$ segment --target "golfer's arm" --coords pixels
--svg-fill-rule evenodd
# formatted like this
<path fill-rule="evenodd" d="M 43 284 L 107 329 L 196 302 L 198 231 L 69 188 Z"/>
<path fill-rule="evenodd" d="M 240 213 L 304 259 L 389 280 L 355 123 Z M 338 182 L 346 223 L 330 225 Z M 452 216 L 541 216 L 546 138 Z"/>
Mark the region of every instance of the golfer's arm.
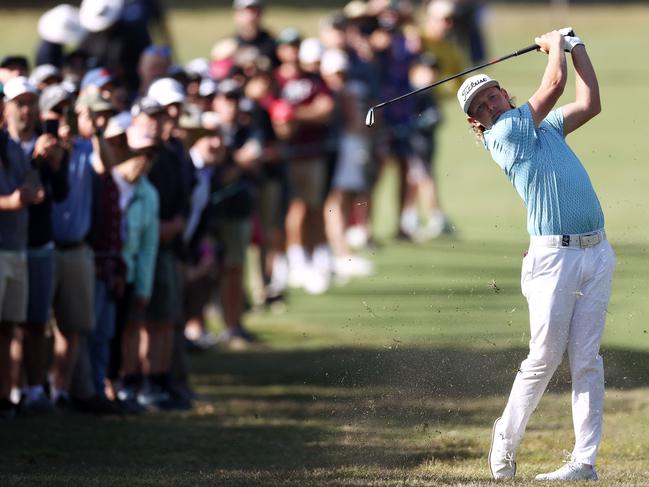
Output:
<path fill-rule="evenodd" d="M 564 127 L 564 134 L 567 135 L 581 126 L 601 112 L 601 106 L 598 82 L 594 68 L 584 46 L 579 44 L 573 48 L 572 53 L 573 64 L 575 69 L 575 78 L 576 94 L 575 101 L 566 105 L 563 107 Z"/>
<path fill-rule="evenodd" d="M 528 101 L 535 127 L 539 126 L 541 122 L 553 108 L 563 92 L 566 84 L 567 76 L 567 68 L 565 54 L 559 43 L 551 48 L 548 57 L 548 62 L 542 80 L 540 87 Z"/>

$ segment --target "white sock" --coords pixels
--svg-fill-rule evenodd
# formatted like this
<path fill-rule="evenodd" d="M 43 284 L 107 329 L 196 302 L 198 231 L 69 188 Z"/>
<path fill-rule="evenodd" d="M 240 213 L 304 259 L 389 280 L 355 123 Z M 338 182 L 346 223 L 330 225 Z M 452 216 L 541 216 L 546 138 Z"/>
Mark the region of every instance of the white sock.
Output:
<path fill-rule="evenodd" d="M 313 252 L 312 259 L 313 267 L 319 271 L 326 274 L 331 272 L 332 268 L 332 259 L 331 252 L 328 245 L 324 244 L 319 244 L 321 245 L 316 246 Z"/>
<path fill-rule="evenodd" d="M 276 296 L 285 291 L 288 285 L 288 271 L 289 269 L 287 257 L 283 254 L 276 254 L 273 259 L 271 277 L 268 289 L 270 293 Z"/>
<path fill-rule="evenodd" d="M 305 251 L 303 247 L 299 245 L 291 245 L 287 250 L 288 265 L 292 269 L 300 269 L 305 267 L 307 262 L 306 255 Z"/>
<path fill-rule="evenodd" d="M 418 224 L 418 213 L 416 207 L 409 207 L 403 209 L 400 218 L 400 229 L 407 234 L 411 235 L 415 232 Z"/>

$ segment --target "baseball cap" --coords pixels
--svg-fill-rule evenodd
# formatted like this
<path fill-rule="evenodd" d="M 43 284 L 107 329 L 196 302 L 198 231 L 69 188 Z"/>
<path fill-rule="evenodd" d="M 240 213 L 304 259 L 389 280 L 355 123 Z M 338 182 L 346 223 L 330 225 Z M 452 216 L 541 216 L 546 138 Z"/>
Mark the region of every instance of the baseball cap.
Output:
<path fill-rule="evenodd" d="M 57 78 L 58 82 L 62 81 L 62 75 L 61 70 L 57 67 L 51 64 L 43 64 L 36 67 L 32 72 L 29 78 L 29 80 L 34 86 L 39 87 L 40 84 L 46 81 L 51 78 Z"/>
<path fill-rule="evenodd" d="M 38 97 L 38 91 L 34 85 L 29 82 L 28 78 L 23 76 L 19 76 L 11 79 L 4 84 L 4 96 L 7 101 L 11 101 L 20 96 L 27 93 L 30 93 Z"/>
<path fill-rule="evenodd" d="M 120 112 L 109 119 L 107 123 L 106 128 L 104 131 L 104 138 L 107 139 L 119 136 L 120 135 L 125 134 L 128 128 L 131 124 L 132 120 L 131 114 L 128 112 Z"/>
<path fill-rule="evenodd" d="M 41 112 L 47 112 L 51 111 L 62 102 L 70 100 L 71 96 L 70 92 L 66 90 L 62 84 L 55 84 L 46 87 L 40 94 L 39 103 L 39 108 Z"/>
<path fill-rule="evenodd" d="M 107 84 L 112 81 L 112 77 L 110 73 L 107 69 L 103 67 L 99 67 L 88 71 L 81 80 L 80 89 L 82 91 L 90 86 L 95 86 L 98 88 L 102 88 Z"/>
<path fill-rule="evenodd" d="M 91 32 L 100 32 L 107 29 L 118 21 L 124 5 L 124 0 L 83 0 L 80 7 L 79 16 L 81 26 Z"/>
<path fill-rule="evenodd" d="M 349 67 L 349 60 L 347 54 L 343 51 L 339 49 L 329 49 L 323 54 L 320 67 L 320 70 L 323 75 L 329 75 L 346 71 Z"/>
<path fill-rule="evenodd" d="M 180 82 L 172 78 L 162 78 L 153 82 L 150 86 L 147 93 L 148 97 L 153 99 L 163 106 L 167 106 L 176 103 L 184 103 L 186 96 L 185 91 Z"/>
<path fill-rule="evenodd" d="M 261 8 L 262 6 L 262 1 L 260 0 L 234 0 L 233 4 L 233 8 L 236 9 L 241 9 L 253 7 Z"/>
<path fill-rule="evenodd" d="M 243 93 L 240 83 L 233 79 L 227 78 L 218 83 L 218 93 L 227 97 L 237 98 L 241 97 Z"/>
<path fill-rule="evenodd" d="M 165 111 L 164 107 L 154 99 L 148 96 L 144 96 L 135 102 L 131 109 L 131 115 L 135 117 L 142 113 L 149 115 L 155 115 L 161 113 Z"/>
<path fill-rule="evenodd" d="M 191 60 L 185 64 L 184 68 L 187 74 L 191 78 L 200 79 L 209 76 L 209 61 L 205 58 L 196 58 Z"/>
<path fill-rule="evenodd" d="M 218 91 L 218 85 L 215 81 L 208 77 L 206 77 L 201 80 L 199 87 L 199 91 L 198 93 L 200 97 L 207 97 L 214 96 Z"/>
<path fill-rule="evenodd" d="M 82 108 L 87 107 L 90 111 L 95 112 L 102 112 L 115 110 L 110 100 L 105 99 L 97 92 L 89 92 L 77 98 L 75 105 L 75 111 L 78 113 Z"/>
<path fill-rule="evenodd" d="M 298 56 L 299 62 L 305 64 L 309 64 L 317 62 L 321 60 L 323 53 L 324 49 L 322 43 L 314 37 L 304 39 L 301 43 L 299 49 Z"/>
<path fill-rule="evenodd" d="M 276 41 L 278 45 L 293 44 L 299 45 L 301 41 L 301 35 L 297 28 L 289 27 L 282 30 L 277 37 Z"/>
<path fill-rule="evenodd" d="M 468 110 L 472 101 L 479 92 L 487 88 L 494 86 L 499 86 L 498 82 L 487 75 L 483 73 L 469 77 L 465 80 L 460 87 L 457 93 L 458 100 L 463 111 L 468 114 Z"/>
<path fill-rule="evenodd" d="M 79 8 L 68 4 L 60 4 L 44 13 L 40 18 L 38 24 L 38 30 L 40 37 L 46 41 L 57 44 L 78 44 L 86 36 L 86 31 L 81 24 Z"/>

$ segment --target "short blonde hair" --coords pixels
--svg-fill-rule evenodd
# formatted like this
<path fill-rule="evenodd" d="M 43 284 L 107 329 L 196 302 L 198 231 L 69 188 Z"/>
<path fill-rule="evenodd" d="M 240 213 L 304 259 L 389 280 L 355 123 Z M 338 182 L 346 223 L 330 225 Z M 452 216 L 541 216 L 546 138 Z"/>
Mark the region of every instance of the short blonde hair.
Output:
<path fill-rule="evenodd" d="M 470 130 L 476 140 L 480 143 L 484 143 L 484 135 L 485 127 L 481 125 L 478 126 L 470 125 Z M 510 97 L 509 102 L 511 109 L 516 108 L 515 97 Z"/>

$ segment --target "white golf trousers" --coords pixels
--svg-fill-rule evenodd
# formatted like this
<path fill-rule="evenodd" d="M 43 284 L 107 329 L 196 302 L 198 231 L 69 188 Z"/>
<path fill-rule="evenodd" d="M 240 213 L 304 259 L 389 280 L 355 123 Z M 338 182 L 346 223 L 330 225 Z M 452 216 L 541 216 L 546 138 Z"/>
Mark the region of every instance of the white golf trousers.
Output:
<path fill-rule="evenodd" d="M 528 302 L 531 334 L 528 357 L 521 363 L 497 432 L 502 448 L 515 453 L 523 437 L 530 416 L 537 406 L 553 374 L 561 362 L 565 351 L 568 351 L 572 383 L 572 410 L 575 439 L 573 454 L 574 461 L 594 465 L 601 437 L 604 390 L 603 360 L 598 352 L 605 322 L 615 262 L 615 255 L 607 239 L 590 248 L 536 246 L 533 238 L 529 251 L 523 261 L 521 280 L 522 291 Z"/>

